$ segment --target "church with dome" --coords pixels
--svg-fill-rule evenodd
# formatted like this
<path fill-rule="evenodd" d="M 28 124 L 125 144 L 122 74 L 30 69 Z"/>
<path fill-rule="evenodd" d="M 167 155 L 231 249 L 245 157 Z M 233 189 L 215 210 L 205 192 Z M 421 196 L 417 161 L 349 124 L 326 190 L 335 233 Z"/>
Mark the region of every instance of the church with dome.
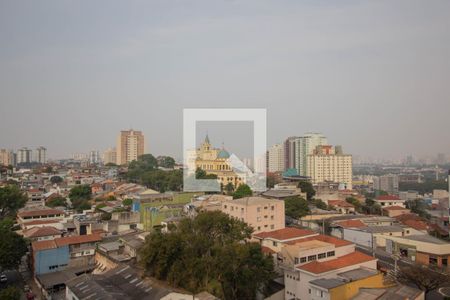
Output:
<path fill-rule="evenodd" d="M 230 157 L 230 153 L 223 148 L 221 149 L 217 148 L 213 148 L 210 142 L 208 135 L 207 134 L 204 141 L 196 151 L 195 165 L 196 169 L 199 168 L 203 170 L 208 174 L 213 174 L 217 176 L 222 186 L 225 187 L 228 183 L 232 183 L 235 188 L 241 184 L 245 182 L 245 179 L 238 175 L 232 170 L 231 166 L 228 161 Z"/>

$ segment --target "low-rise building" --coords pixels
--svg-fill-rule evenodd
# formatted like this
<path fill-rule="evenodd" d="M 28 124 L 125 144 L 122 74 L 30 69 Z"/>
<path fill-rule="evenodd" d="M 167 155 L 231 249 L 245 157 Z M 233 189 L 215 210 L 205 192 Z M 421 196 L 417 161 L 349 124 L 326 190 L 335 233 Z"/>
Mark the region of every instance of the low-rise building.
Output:
<path fill-rule="evenodd" d="M 17 215 L 17 222 L 23 230 L 29 222 L 36 221 L 61 222 L 64 218 L 64 211 L 47 207 L 41 206 L 39 207 L 27 207 L 19 211 Z"/>
<path fill-rule="evenodd" d="M 375 202 L 379 204 L 382 208 L 390 206 L 396 206 L 405 207 L 405 200 L 400 199 L 398 196 L 392 195 L 384 195 L 376 197 Z"/>
<path fill-rule="evenodd" d="M 334 208 L 334 210 L 336 210 L 342 214 L 353 214 L 355 213 L 355 209 L 354 205 L 343 200 L 328 200 L 328 205 Z"/>
<path fill-rule="evenodd" d="M 62 236 L 62 235 L 61 231 L 54 227 L 48 226 L 44 226 L 42 227 L 33 227 L 29 229 L 23 231 L 23 236 L 33 242 L 36 241 L 53 240 Z"/>
<path fill-rule="evenodd" d="M 221 211 L 233 217 L 246 223 L 254 229 L 254 232 L 271 231 L 281 229 L 285 227 L 285 210 L 284 201 L 259 197 L 245 197 L 239 199 L 231 200 L 222 202 L 222 207 Z"/>
<path fill-rule="evenodd" d="M 388 206 L 382 208 L 384 214 L 390 217 L 394 217 L 405 214 L 409 214 L 411 211 L 407 208 L 400 206 Z"/>

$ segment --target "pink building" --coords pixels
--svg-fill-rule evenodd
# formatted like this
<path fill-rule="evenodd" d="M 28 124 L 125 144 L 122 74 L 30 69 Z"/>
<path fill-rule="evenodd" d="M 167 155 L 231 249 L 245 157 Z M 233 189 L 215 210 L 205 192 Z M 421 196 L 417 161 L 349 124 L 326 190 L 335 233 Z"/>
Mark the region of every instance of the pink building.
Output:
<path fill-rule="evenodd" d="M 271 231 L 285 228 L 285 210 L 284 201 L 259 197 L 246 197 L 240 199 L 230 200 L 222 202 L 221 211 L 231 216 L 244 222 L 253 227 L 255 233 L 256 232 Z"/>

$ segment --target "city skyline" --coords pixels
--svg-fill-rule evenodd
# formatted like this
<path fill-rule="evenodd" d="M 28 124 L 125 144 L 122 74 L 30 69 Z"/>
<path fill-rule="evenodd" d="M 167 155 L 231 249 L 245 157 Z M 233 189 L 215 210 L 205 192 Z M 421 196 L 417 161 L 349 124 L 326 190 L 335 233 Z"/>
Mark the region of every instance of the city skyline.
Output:
<path fill-rule="evenodd" d="M 74 153 L 112 147 L 118 130 L 131 127 L 141 130 L 148 138 L 149 152 L 180 157 L 182 146 L 182 109 L 187 108 L 209 107 L 218 108 L 264 107 L 268 113 L 268 146 L 282 142 L 287 137 L 312 131 L 325 133 L 333 144 L 342 144 L 353 155 L 386 159 L 399 159 L 409 154 L 419 157 L 449 152 L 450 140 L 443 138 L 450 121 L 447 115 L 449 110 L 450 44 L 448 36 L 450 2 L 440 2 L 430 5 L 420 1 L 376 2 L 345 1 L 338 4 L 320 1 L 296 3 L 291 2 L 229 1 L 200 1 L 192 5 L 171 5 L 163 1 L 132 3 L 92 3 L 88 14 L 81 3 L 25 3 L 2 2 L 0 12 L 0 38 L 4 41 L 0 54 L 0 95 L 4 109 L 0 110 L 1 148 L 18 148 L 29 145 L 46 145 L 50 158 L 62 158 Z"/>

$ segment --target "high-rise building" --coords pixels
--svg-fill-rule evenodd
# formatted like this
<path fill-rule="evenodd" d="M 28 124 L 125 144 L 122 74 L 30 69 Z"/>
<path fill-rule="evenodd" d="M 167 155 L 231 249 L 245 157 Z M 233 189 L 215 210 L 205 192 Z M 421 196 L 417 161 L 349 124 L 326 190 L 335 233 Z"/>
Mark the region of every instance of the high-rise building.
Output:
<path fill-rule="evenodd" d="M 268 172 L 280 172 L 284 171 L 285 164 L 284 145 L 282 144 L 276 144 L 269 148 L 268 153 Z"/>
<path fill-rule="evenodd" d="M 344 154 L 341 147 L 339 146 L 334 147 L 329 145 L 320 145 L 312 152 L 314 153 L 307 156 L 307 176 L 311 177 L 312 184 L 316 184 L 324 182 L 333 182 L 341 184 L 346 189 L 352 189 L 352 155 Z"/>
<path fill-rule="evenodd" d="M 89 163 L 92 164 L 99 164 L 101 161 L 100 154 L 98 150 L 93 150 L 89 152 Z"/>
<path fill-rule="evenodd" d="M 6 166 L 10 165 L 14 166 L 15 164 L 15 155 L 13 151 L 11 150 L 4 149 L 0 149 L 0 165 L 2 165 Z"/>
<path fill-rule="evenodd" d="M 23 147 L 17 151 L 17 164 L 21 164 L 30 163 L 32 160 L 32 150 L 25 147 Z"/>
<path fill-rule="evenodd" d="M 399 176 L 394 174 L 388 174 L 386 175 L 379 176 L 373 178 L 373 189 L 377 191 L 384 191 L 390 194 L 397 194 L 399 190 Z"/>
<path fill-rule="evenodd" d="M 117 142 L 117 164 L 120 165 L 125 164 L 138 159 L 138 157 L 144 154 L 144 136 L 141 131 L 136 131 L 132 129 L 126 131 L 122 131 L 118 137 Z"/>
<path fill-rule="evenodd" d="M 296 154 L 295 147 L 296 143 L 295 142 L 298 137 L 288 137 L 284 143 L 284 170 L 296 168 L 295 167 L 295 152 Z"/>
<path fill-rule="evenodd" d="M 41 146 L 37 148 L 35 152 L 35 157 L 34 161 L 41 164 L 45 164 L 47 161 L 46 153 L 47 149 L 45 147 Z"/>
<path fill-rule="evenodd" d="M 295 150 L 294 159 L 294 165 L 298 172 L 302 176 L 307 176 L 308 172 L 308 166 L 307 161 L 308 155 L 312 155 L 317 146 L 323 145 L 327 145 L 327 139 L 323 134 L 319 133 L 307 133 L 300 137 L 299 137 L 294 140 L 294 152 Z"/>
<path fill-rule="evenodd" d="M 106 164 L 112 163 L 116 164 L 117 160 L 117 153 L 116 148 L 108 148 L 103 154 L 103 163 Z"/>

